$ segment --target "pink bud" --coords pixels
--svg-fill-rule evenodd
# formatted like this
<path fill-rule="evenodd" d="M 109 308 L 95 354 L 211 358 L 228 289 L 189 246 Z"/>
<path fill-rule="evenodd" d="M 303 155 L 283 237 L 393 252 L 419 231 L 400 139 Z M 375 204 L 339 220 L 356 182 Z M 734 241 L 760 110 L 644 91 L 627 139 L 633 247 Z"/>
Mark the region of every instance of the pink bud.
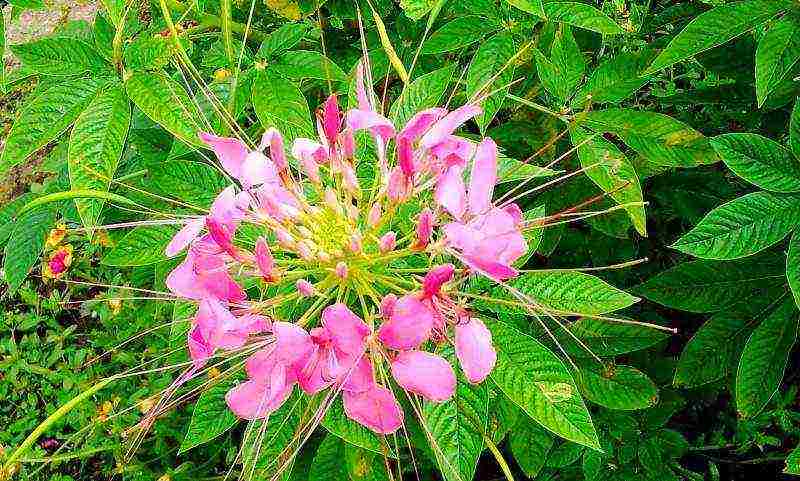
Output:
<path fill-rule="evenodd" d="M 394 312 L 394 308 L 397 302 L 397 297 L 393 294 L 388 294 L 382 299 L 380 309 L 381 315 L 386 319 L 390 318 Z"/>
<path fill-rule="evenodd" d="M 288 250 L 294 248 L 295 244 L 295 240 L 289 232 L 284 229 L 280 228 L 275 228 L 274 232 L 278 241 L 283 248 Z"/>
<path fill-rule="evenodd" d="M 433 214 L 430 209 L 426 208 L 420 213 L 416 230 L 417 240 L 416 248 L 421 249 L 426 248 L 430 241 L 433 228 L 433 223 L 434 221 Z"/>
<path fill-rule="evenodd" d="M 325 136 L 330 144 L 335 144 L 341 120 L 336 94 L 331 94 L 327 99 L 323 105 L 322 120 L 323 129 Z"/>
<path fill-rule="evenodd" d="M 401 168 L 395 166 L 391 171 L 389 177 L 387 189 L 387 197 L 393 202 L 399 202 L 404 200 L 409 194 L 409 184 L 408 179 L 403 172 Z"/>
<path fill-rule="evenodd" d="M 216 244 L 224 251 L 233 257 L 237 257 L 237 252 L 232 240 L 232 234 L 226 226 L 209 215 L 206 219 L 206 223 L 209 233 Z"/>
<path fill-rule="evenodd" d="M 311 283 L 304 279 L 301 279 L 296 282 L 296 287 L 301 296 L 305 297 L 309 297 L 315 295 L 315 289 Z"/>
<path fill-rule="evenodd" d="M 358 220 L 360 212 L 357 206 L 351 203 L 348 203 L 346 207 L 348 217 L 355 222 Z"/>
<path fill-rule="evenodd" d="M 382 253 L 385 253 L 391 251 L 395 248 L 396 244 L 396 232 L 390 231 L 385 234 L 379 239 L 379 248 Z"/>
<path fill-rule="evenodd" d="M 348 272 L 348 268 L 346 263 L 339 261 L 341 262 L 338 262 L 335 268 L 335 273 L 339 278 L 343 280 L 347 278 Z"/>
<path fill-rule="evenodd" d="M 354 137 L 353 130 L 349 128 L 347 128 L 340 134 L 339 139 L 343 155 L 347 159 L 351 159 L 355 156 L 355 152 L 356 146 Z"/>
<path fill-rule="evenodd" d="M 324 200 L 327 206 L 336 212 L 341 212 L 341 208 L 336 192 L 331 188 L 327 188 L 324 193 Z"/>
<path fill-rule="evenodd" d="M 382 211 L 380 203 L 375 202 L 372 206 L 369 212 L 367 221 L 370 227 L 376 227 L 380 221 L 382 215 Z"/>
<path fill-rule="evenodd" d="M 351 195 L 355 195 L 359 192 L 360 188 L 359 182 L 354 169 L 350 164 L 344 163 L 342 166 L 343 183 L 345 188 Z"/>
<path fill-rule="evenodd" d="M 274 279 L 273 271 L 275 267 L 275 263 L 266 241 L 263 237 L 259 237 L 255 246 L 255 257 L 256 263 L 261 274 L 266 280 L 271 281 Z"/>
<path fill-rule="evenodd" d="M 444 264 L 433 268 L 425 277 L 423 281 L 423 297 L 428 298 L 438 295 L 443 284 L 450 281 L 453 276 L 455 268 L 452 264 Z"/>
<path fill-rule="evenodd" d="M 413 177 L 414 173 L 413 151 L 410 139 L 401 136 L 397 138 L 397 156 L 399 165 L 404 174 L 409 178 Z"/>
<path fill-rule="evenodd" d="M 354 232 L 350 238 L 349 247 L 351 251 L 356 254 L 360 253 L 362 250 L 362 236 L 360 232 Z"/>
<path fill-rule="evenodd" d="M 305 260 L 309 260 L 313 259 L 313 253 L 310 247 L 307 243 L 303 241 L 299 241 L 296 246 L 298 254 L 301 258 Z"/>

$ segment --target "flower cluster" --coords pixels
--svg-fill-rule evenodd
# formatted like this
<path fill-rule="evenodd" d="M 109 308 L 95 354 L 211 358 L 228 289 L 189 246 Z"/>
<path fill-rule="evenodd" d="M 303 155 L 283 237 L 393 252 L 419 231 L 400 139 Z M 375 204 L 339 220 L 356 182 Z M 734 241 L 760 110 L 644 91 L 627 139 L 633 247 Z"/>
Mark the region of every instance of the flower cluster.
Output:
<path fill-rule="evenodd" d="M 399 130 L 375 109 L 375 101 L 365 88 L 363 69 L 358 67 L 356 84 L 357 106 L 342 115 L 335 95 L 330 95 L 317 114 L 318 139 L 296 138 L 287 154 L 281 132 L 269 128 L 254 151 L 237 139 L 204 134 L 200 137 L 213 150 L 227 173 L 237 182 L 218 194 L 207 215 L 188 219 L 166 248 L 170 257 L 188 249 L 185 259 L 167 278 L 167 287 L 177 296 L 199 302 L 188 338 L 188 348 L 196 369 L 215 355 L 255 345 L 257 349 L 246 361 L 247 380 L 228 392 L 226 399 L 231 410 L 242 419 L 262 419 L 282 405 L 296 385 L 308 395 L 331 389 L 341 393 L 346 415 L 377 433 L 392 433 L 403 424 L 403 412 L 390 388 L 387 371 L 400 387 L 435 403 L 450 399 L 456 387 L 456 374 L 447 359 L 428 351 L 435 345 L 451 342 L 466 380 L 479 384 L 490 374 L 496 359 L 491 333 L 452 291 L 473 273 L 501 282 L 517 274 L 511 264 L 527 251 L 520 209 L 515 205 L 493 206 L 492 197 L 497 178 L 497 147 L 489 137 L 478 143 L 456 135 L 456 130 L 481 111 L 478 106 L 469 104 L 452 111 L 437 107 L 418 112 Z M 372 144 L 375 156 L 369 181 L 356 174 L 368 162 L 360 158 L 362 139 Z M 308 309 L 299 319 L 279 319 L 280 307 L 304 302 Z M 257 300 L 248 298 L 248 277 L 275 288 Z M 236 235 L 244 222 L 255 227 L 256 236 Z M 409 215 L 416 219 L 416 229 L 400 230 Z"/>

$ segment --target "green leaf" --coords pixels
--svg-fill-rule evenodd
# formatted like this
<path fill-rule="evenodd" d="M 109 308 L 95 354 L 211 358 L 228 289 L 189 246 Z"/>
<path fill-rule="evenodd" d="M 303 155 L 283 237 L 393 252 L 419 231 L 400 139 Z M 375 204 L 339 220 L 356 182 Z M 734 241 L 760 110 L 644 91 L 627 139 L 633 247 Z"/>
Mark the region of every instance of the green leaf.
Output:
<path fill-rule="evenodd" d="M 529 416 L 550 431 L 566 439 L 599 450 L 598 437 L 588 411 L 578 392 L 577 387 L 568 369 L 558 357 L 536 340 L 497 320 L 486 319 L 487 325 L 492 333 L 494 346 L 497 350 L 497 361 L 490 377 L 505 395 Z"/>
<path fill-rule="evenodd" d="M 757 134 L 745 133 L 732 133 L 718 136 L 711 139 L 711 144 L 724 163 L 737 175 L 743 179 L 763 189 L 775 192 L 795 192 L 800 191 L 800 163 L 789 150 L 772 140 Z"/>
<path fill-rule="evenodd" d="M 573 108 L 582 108 L 588 100 L 595 104 L 610 103 L 618 103 L 628 98 L 650 80 L 647 76 L 639 76 L 646 66 L 649 56 L 642 53 L 637 54 L 625 52 L 621 52 L 614 57 L 605 61 L 595 68 L 591 75 L 575 96 L 572 102 Z"/>
<path fill-rule="evenodd" d="M 238 381 L 237 376 L 230 376 L 215 384 L 201 393 L 195 405 L 191 419 L 185 436 L 178 451 L 179 455 L 195 447 L 209 442 L 223 434 L 237 424 L 238 419 L 228 407 L 225 400 L 226 393 L 235 386 Z"/>
<path fill-rule="evenodd" d="M 630 366 L 618 365 L 601 366 L 593 365 L 589 367 L 583 366 L 576 377 L 577 384 L 581 390 L 582 394 L 589 400 L 608 409 L 621 410 L 637 410 L 649 408 L 658 401 L 658 388 L 644 373 Z"/>
<path fill-rule="evenodd" d="M 625 155 L 612 143 L 607 141 L 600 136 L 590 140 L 590 134 L 579 128 L 571 130 L 573 144 L 580 145 L 577 151 L 581 166 L 587 169 L 585 173 L 592 181 L 620 205 L 625 205 L 625 210 L 630 217 L 635 228 L 642 236 L 646 236 L 646 219 L 641 186 L 636 171 Z"/>
<path fill-rule="evenodd" d="M 160 125 L 176 137 L 190 146 L 199 147 L 206 147 L 199 139 L 199 127 L 194 119 L 199 119 L 200 115 L 186 91 L 181 85 L 161 72 L 132 72 L 125 82 L 125 88 L 130 98 L 138 108 L 152 120 Z"/>
<path fill-rule="evenodd" d="M 300 444 L 304 439 L 300 432 L 304 422 L 309 422 L 304 416 L 307 404 L 305 396 L 295 389 L 282 406 L 268 417 L 262 420 L 256 420 L 249 423 L 242 442 L 243 456 L 243 472 L 252 474 L 254 479 L 287 479 L 291 472 L 295 454 L 300 449 Z M 337 443 L 341 444 L 335 437 L 328 436 L 335 439 Z"/>
<path fill-rule="evenodd" d="M 107 191 L 116 171 L 121 157 L 131 118 L 131 112 L 128 98 L 120 85 L 114 85 L 96 97 L 76 121 L 70 137 L 68 159 L 70 182 L 72 190 L 88 190 Z M 104 199 L 76 199 L 75 203 L 84 226 L 90 228 L 96 226 L 104 203 Z"/>
<path fill-rule="evenodd" d="M 795 157 L 800 157 L 800 101 L 796 101 L 791 114 L 789 126 L 789 146 Z"/>
<path fill-rule="evenodd" d="M 597 277 L 576 271 L 536 271 L 523 274 L 509 281 L 509 285 L 530 297 L 536 303 L 532 306 L 534 310 L 544 309 L 568 313 L 584 314 L 589 315 L 602 314 L 625 308 L 637 302 L 638 298 L 616 288 Z M 522 307 L 509 309 L 506 305 L 500 310 L 488 301 L 475 302 L 476 306 L 488 305 L 488 308 L 497 312 L 517 312 L 523 314 L 528 312 Z M 491 292 L 495 298 L 510 298 L 504 287 L 492 287 Z"/>
<path fill-rule="evenodd" d="M 123 58 L 126 67 L 133 70 L 157 70 L 165 68 L 168 64 L 172 56 L 174 47 L 171 40 L 160 35 L 154 36 L 149 36 L 143 35 L 138 37 L 125 47 Z"/>
<path fill-rule="evenodd" d="M 513 6 L 527 13 L 539 16 L 543 18 L 545 17 L 545 13 L 543 7 L 543 0 L 505 0 L 508 4 Z"/>
<path fill-rule="evenodd" d="M 699 15 L 686 25 L 682 31 L 675 36 L 653 62 L 645 73 L 653 73 L 687 59 L 697 54 L 727 42 L 766 21 L 787 8 L 788 2 L 780 0 L 751 0 L 718 6 Z"/>
<path fill-rule="evenodd" d="M 538 424 L 529 419 L 524 419 L 517 423 L 511 431 L 509 435 L 509 443 L 511 451 L 517 463 L 528 478 L 535 478 L 544 466 L 549 452 L 552 447 L 554 442 L 550 433 Z"/>
<path fill-rule="evenodd" d="M 705 322 L 684 347 L 677 364 L 673 384 L 679 387 L 692 388 L 718 380 L 728 375 L 737 362 L 746 340 L 752 331 L 775 307 L 775 298 L 761 295 L 752 297 L 744 302 L 739 303 L 715 314 Z"/>
<path fill-rule="evenodd" d="M 52 193 L 37 197 L 24 205 L 20 212 L 28 211 L 38 206 L 53 202 L 56 202 L 64 200 L 85 198 L 90 199 L 100 199 L 125 205 L 141 208 L 142 206 L 131 200 L 118 194 L 110 192 L 84 189 L 86 190 L 72 190 Z"/>
<path fill-rule="evenodd" d="M 349 475 L 347 471 L 347 465 L 343 462 L 344 452 L 343 446 L 340 440 L 336 436 L 328 435 L 322 441 L 318 448 L 309 472 L 308 480 L 321 481 L 344 481 L 349 480 Z"/>
<path fill-rule="evenodd" d="M 321 423 L 324 428 L 334 435 L 353 445 L 373 452 L 378 454 L 396 458 L 396 454 L 392 448 L 380 437 L 365 427 L 349 418 L 345 412 L 341 396 L 337 396 L 328 409 Z"/>
<path fill-rule="evenodd" d="M 11 295 L 18 289 L 41 255 L 50 229 L 54 226 L 57 209 L 49 205 L 25 212 L 18 217 L 15 223 L 15 227 L 5 246 L 3 257 L 3 272 L 8 288 L 5 295 Z"/>
<path fill-rule="evenodd" d="M 786 459 L 785 463 L 785 467 L 783 472 L 789 474 L 800 475 L 800 447 L 795 447 Z"/>
<path fill-rule="evenodd" d="M 0 207 L 0 248 L 4 245 L 13 231 L 15 226 L 15 220 L 18 214 L 22 209 L 23 206 L 35 198 L 35 194 L 29 192 L 21 195 L 8 202 Z"/>
<path fill-rule="evenodd" d="M 736 378 L 735 395 L 737 411 L 744 418 L 750 418 L 760 413 L 778 389 L 784 374 L 790 352 L 795 343 L 798 329 L 798 310 L 793 298 L 787 296 L 761 323 L 747 341 L 740 362 Z"/>
<path fill-rule="evenodd" d="M 65 79 L 44 90 L 25 104 L 7 137 L 0 161 L 0 177 L 12 167 L 24 161 L 32 154 L 58 137 L 71 125 L 107 82 L 107 79 L 93 78 L 91 79 Z"/>
<path fill-rule="evenodd" d="M 267 71 L 262 71 L 256 76 L 252 90 L 252 103 L 257 116 L 264 130 L 274 126 L 283 134 L 286 144 L 290 145 L 297 137 L 313 137 L 315 133 L 306 99 L 296 85 L 290 81 Z"/>
<path fill-rule="evenodd" d="M 756 257 L 739 261 L 727 262 L 700 260 L 680 264 L 660 273 L 634 288 L 633 292 L 665 306 L 677 309 L 701 313 L 718 311 L 749 297 L 783 285 L 785 281 L 784 265 Z"/>
<path fill-rule="evenodd" d="M 486 382 L 476 385 L 470 384 L 459 370 L 457 374 L 457 383 L 455 393 L 452 398 L 442 403 L 425 402 L 421 413 L 426 428 L 430 435 L 430 443 L 440 469 L 446 481 L 470 481 L 474 477 L 477 463 L 484 446 L 484 437 L 487 427 L 489 400 L 489 391 Z M 452 363 L 456 361 L 454 350 L 449 348 L 442 355 Z"/>
<path fill-rule="evenodd" d="M 760 40 L 757 47 L 755 61 L 756 95 L 759 107 L 763 106 L 767 98 L 789 74 L 800 58 L 800 26 L 795 18 L 787 16 L 777 21 Z"/>
<path fill-rule="evenodd" d="M 417 78 L 405 86 L 402 92 L 392 105 L 389 113 L 389 117 L 397 128 L 404 126 L 413 115 L 422 110 L 438 105 L 453 76 L 455 65 L 450 65 L 430 72 Z"/>
<path fill-rule="evenodd" d="M 502 105 L 508 90 L 508 85 L 513 79 L 515 65 L 506 65 L 516 52 L 513 37 L 509 31 L 503 31 L 490 38 L 481 45 L 476 52 L 470 64 L 466 78 L 467 97 L 472 98 L 485 95 L 499 89 L 501 89 L 482 101 L 483 112 L 475 120 L 483 133 Z"/>
<path fill-rule="evenodd" d="M 468 16 L 461 16 L 445 24 L 433 33 L 424 43 L 421 52 L 423 54 L 439 54 L 461 48 L 481 40 L 486 35 L 498 29 L 500 25 L 495 25 L 487 18 L 480 16 L 466 15 Z"/>
<path fill-rule="evenodd" d="M 5 57 L 6 44 L 5 31 L 5 18 L 2 9 L 0 9 L 0 58 L 4 59 Z M 4 62 L 0 69 L 0 95 L 4 95 L 6 90 L 5 81 L 5 64 Z"/>
<path fill-rule="evenodd" d="M 172 161 L 158 164 L 150 168 L 148 188 L 157 193 L 186 203 L 199 208 L 207 208 L 222 189 L 223 190 L 230 182 L 215 168 L 208 164 L 191 161 Z"/>
<path fill-rule="evenodd" d="M 549 468 L 561 469 L 569 466 L 577 462 L 585 450 L 585 446 L 570 442 L 562 442 L 550 450 L 548 458 L 546 459 L 545 466 Z"/>
<path fill-rule="evenodd" d="M 688 254 L 707 259 L 735 259 L 754 254 L 780 241 L 800 223 L 800 196 L 788 194 L 774 194 L 766 192 L 755 192 L 735 199 L 712 210 L 690 231 L 677 240 L 671 247 Z"/>
<path fill-rule="evenodd" d="M 78 75 L 87 72 L 99 73 L 104 72 L 111 74 L 109 65 L 98 51 L 91 45 L 77 38 L 69 37 L 47 37 L 27 43 L 10 46 L 11 51 L 20 59 L 26 68 L 43 75 L 66 76 Z"/>
<path fill-rule="evenodd" d="M 407 17 L 415 21 L 419 20 L 425 16 L 434 6 L 435 0 L 400 0 L 400 7 Z"/>
<path fill-rule="evenodd" d="M 284 53 L 279 59 L 269 66 L 270 69 L 279 74 L 293 80 L 300 80 L 308 78 L 314 79 L 339 81 L 343 82 L 347 81 L 346 75 L 339 66 L 330 59 L 318 52 L 314 51 L 297 50 Z"/>
<path fill-rule="evenodd" d="M 261 58 L 269 58 L 283 53 L 289 50 L 299 43 L 309 31 L 309 24 L 305 23 L 286 23 L 275 30 L 267 34 L 261 44 L 256 55 Z"/>
<path fill-rule="evenodd" d="M 114 248 L 106 254 L 101 263 L 105 265 L 116 266 L 141 266 L 148 265 L 165 260 L 165 249 L 177 230 L 174 226 L 164 225 L 137 226 L 124 236 Z"/>
<path fill-rule="evenodd" d="M 547 59 L 539 50 L 535 50 L 538 74 L 545 89 L 562 102 L 566 102 L 582 79 L 586 65 L 582 54 L 568 25 L 561 25 L 556 32 L 551 49 L 551 58 Z"/>
<path fill-rule="evenodd" d="M 800 306 L 800 234 L 796 230 L 791 237 L 787 253 L 786 266 L 786 274 L 789 286 L 797 305 Z"/>
<path fill-rule="evenodd" d="M 646 326 L 599 319 L 583 318 L 569 324 L 570 331 L 590 348 L 597 355 L 601 357 L 609 357 L 616 356 L 646 349 L 670 337 L 666 332 Z M 583 349 L 576 345 L 577 348 Z"/>
<path fill-rule="evenodd" d="M 622 34 L 626 32 L 612 19 L 594 6 L 588 4 L 573 2 L 544 2 L 542 6 L 546 19 L 550 21 L 566 23 L 576 27 L 589 30 L 608 35 Z"/>
<path fill-rule="evenodd" d="M 589 112 L 585 117 L 585 126 L 597 132 L 614 134 L 644 158 L 657 165 L 680 167 L 693 167 L 699 165 L 713 163 L 719 160 L 706 137 L 685 124 L 666 115 L 658 113 L 619 108 Z"/>

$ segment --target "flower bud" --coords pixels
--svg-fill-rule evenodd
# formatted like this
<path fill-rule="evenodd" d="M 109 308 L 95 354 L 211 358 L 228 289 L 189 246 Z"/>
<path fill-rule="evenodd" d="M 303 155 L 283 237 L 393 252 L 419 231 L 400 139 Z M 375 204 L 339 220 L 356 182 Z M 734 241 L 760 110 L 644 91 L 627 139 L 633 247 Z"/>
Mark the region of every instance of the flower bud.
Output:
<path fill-rule="evenodd" d="M 289 250 L 293 249 L 295 246 L 295 240 L 289 232 L 282 228 L 275 228 L 274 232 L 278 241 L 283 248 Z"/>
<path fill-rule="evenodd" d="M 442 285 L 451 280 L 453 276 L 455 268 L 452 264 L 443 264 L 445 265 L 436 266 L 427 273 L 423 281 L 423 297 L 429 298 L 439 294 Z"/>
<path fill-rule="evenodd" d="M 377 202 L 372 205 L 369 212 L 367 221 L 370 227 L 376 227 L 380 221 L 382 214 L 381 204 Z"/>
<path fill-rule="evenodd" d="M 416 248 L 419 249 L 425 249 L 429 243 L 433 228 L 433 213 L 427 208 L 420 213 L 416 230 L 417 239 Z"/>
<path fill-rule="evenodd" d="M 335 268 L 335 273 L 339 278 L 343 280 L 347 278 L 348 274 L 348 268 L 346 263 L 339 261 L 341 262 L 338 262 Z"/>
<path fill-rule="evenodd" d="M 274 259 L 270 251 L 266 241 L 263 237 L 259 237 L 255 246 L 255 260 L 258 268 L 263 278 L 269 282 L 274 281 L 274 272 L 275 266 Z"/>
<path fill-rule="evenodd" d="M 336 95 L 332 93 L 327 99 L 323 105 L 322 120 L 323 132 L 328 141 L 331 145 L 335 144 L 337 137 L 341 120 L 341 118 Z"/>
<path fill-rule="evenodd" d="M 396 232 L 390 231 L 385 234 L 379 239 L 379 248 L 382 253 L 385 253 L 391 251 L 395 248 L 396 244 Z"/>
<path fill-rule="evenodd" d="M 381 316 L 387 319 L 391 317 L 394 311 L 394 308 L 397 302 L 397 297 L 393 294 L 389 294 L 383 297 L 381 302 L 380 309 Z"/>
<path fill-rule="evenodd" d="M 362 236 L 360 232 L 356 231 L 351 235 L 349 245 L 350 250 L 355 254 L 361 253 L 362 249 Z"/>
<path fill-rule="evenodd" d="M 356 146 L 354 137 L 353 130 L 349 128 L 347 128 L 340 134 L 339 139 L 341 147 L 342 153 L 345 159 L 350 159 L 354 158 L 355 154 Z"/>
<path fill-rule="evenodd" d="M 295 284 L 297 289 L 301 296 L 306 297 L 312 297 L 315 293 L 315 289 L 311 283 L 304 279 L 300 279 Z"/>

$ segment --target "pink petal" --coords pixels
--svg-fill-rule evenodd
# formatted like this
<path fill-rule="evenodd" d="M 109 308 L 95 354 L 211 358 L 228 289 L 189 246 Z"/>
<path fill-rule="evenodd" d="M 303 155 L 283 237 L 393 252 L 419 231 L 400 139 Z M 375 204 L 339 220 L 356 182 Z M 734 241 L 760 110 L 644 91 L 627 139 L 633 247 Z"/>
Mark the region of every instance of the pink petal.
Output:
<path fill-rule="evenodd" d="M 359 356 L 364 352 L 365 346 L 365 341 L 371 332 L 369 326 L 342 303 L 338 303 L 325 308 L 322 314 L 322 323 L 329 332 L 333 343 L 336 348 L 345 353 L 355 356 Z"/>
<path fill-rule="evenodd" d="M 203 218 L 196 218 L 198 219 L 193 219 L 186 223 L 186 225 L 177 232 L 165 249 L 165 253 L 167 257 L 173 257 L 185 249 L 199 234 L 204 226 Z"/>
<path fill-rule="evenodd" d="M 410 192 L 410 185 L 407 177 L 399 166 L 395 166 L 391 171 L 388 181 L 387 190 L 387 197 L 393 202 L 400 202 L 405 200 L 408 196 Z"/>
<path fill-rule="evenodd" d="M 397 157 L 398 163 L 404 175 L 409 178 L 413 177 L 415 173 L 414 154 L 411 142 L 407 137 L 398 137 L 396 141 Z"/>
<path fill-rule="evenodd" d="M 374 374 L 371 362 L 365 354 L 355 365 L 349 368 L 345 375 L 345 381 L 342 386 L 342 390 L 346 392 L 363 392 L 369 390 L 375 386 Z"/>
<path fill-rule="evenodd" d="M 204 337 L 199 327 L 195 327 L 188 333 L 188 348 L 190 357 L 194 362 L 194 367 L 202 367 L 213 354 L 215 349 Z"/>
<path fill-rule="evenodd" d="M 232 231 L 235 229 L 239 221 L 244 218 L 244 214 L 240 206 L 240 201 L 233 186 L 229 186 L 218 194 L 211 206 L 209 216 L 220 223 L 225 225 Z"/>
<path fill-rule="evenodd" d="M 496 362 L 497 355 L 492 343 L 492 335 L 483 322 L 477 318 L 472 318 L 455 325 L 455 345 L 456 355 L 459 361 L 468 381 L 472 383 L 480 383 L 490 374 Z"/>
<path fill-rule="evenodd" d="M 423 351 L 403 351 L 398 354 L 391 364 L 392 375 L 400 386 L 407 390 L 418 394 L 431 401 L 438 402 L 445 401 L 454 395 L 456 384 L 456 377 L 451 365 L 442 357 Z"/>
<path fill-rule="evenodd" d="M 262 276 L 263 277 L 268 280 L 273 280 L 274 276 L 275 262 L 266 241 L 263 237 L 259 237 L 255 245 L 255 260 L 258 268 Z"/>
<path fill-rule="evenodd" d="M 278 171 L 282 171 L 286 169 L 287 165 L 283 137 L 277 129 L 273 128 L 269 128 L 264 133 L 258 150 L 263 150 L 268 146 L 270 150 L 270 157 Z"/>
<path fill-rule="evenodd" d="M 347 115 L 347 126 L 354 131 L 369 129 L 373 134 L 378 135 L 385 140 L 393 137 L 395 133 L 395 129 L 391 122 L 385 117 L 371 110 L 351 109 Z"/>
<path fill-rule="evenodd" d="M 332 93 L 326 100 L 323 105 L 322 120 L 324 134 L 330 144 L 335 143 L 340 126 L 341 118 L 336 95 Z"/>
<path fill-rule="evenodd" d="M 377 336 L 383 344 L 391 349 L 399 350 L 414 349 L 430 337 L 431 330 L 433 326 L 433 315 L 425 305 L 413 295 L 405 295 L 397 300 L 393 307 L 390 318 L 381 325 Z"/>
<path fill-rule="evenodd" d="M 423 249 L 429 244 L 433 229 L 434 218 L 431 209 L 425 208 L 420 214 L 418 220 L 416 230 L 416 235 L 417 239 L 416 248 Z"/>
<path fill-rule="evenodd" d="M 475 270 L 483 273 L 495 281 L 503 281 L 518 275 L 518 271 L 510 266 L 481 256 L 473 256 L 465 255 L 462 260 L 470 267 Z"/>
<path fill-rule="evenodd" d="M 315 289 L 311 283 L 304 279 L 299 279 L 295 285 L 299 292 L 301 296 L 305 297 L 309 297 L 315 294 Z"/>
<path fill-rule="evenodd" d="M 475 149 L 475 144 L 469 140 L 456 136 L 452 135 L 447 137 L 430 149 L 431 153 L 438 159 L 444 161 L 446 166 L 457 165 L 465 168 L 467 160 L 473 157 Z"/>
<path fill-rule="evenodd" d="M 354 157 L 356 149 L 356 144 L 354 136 L 353 129 L 347 128 L 340 133 L 339 138 L 339 142 L 341 146 L 342 152 L 346 159 L 351 159 Z"/>
<path fill-rule="evenodd" d="M 447 169 L 444 173 L 438 180 L 434 196 L 437 203 L 443 207 L 454 217 L 458 219 L 462 218 L 466 211 L 467 203 L 467 196 L 463 178 L 463 172 L 461 168 L 454 166 Z"/>
<path fill-rule="evenodd" d="M 278 175 L 278 170 L 270 159 L 260 152 L 255 151 L 248 154 L 242 166 L 242 174 L 240 180 L 244 188 L 248 189 L 253 186 L 265 183 L 280 183 L 281 181 Z"/>
<path fill-rule="evenodd" d="M 373 110 L 366 90 L 364 76 L 364 66 L 363 61 L 359 61 L 356 71 L 356 94 L 358 102 L 358 108 L 362 110 Z"/>
<path fill-rule="evenodd" d="M 481 109 L 478 105 L 467 104 L 449 113 L 433 125 L 428 132 L 424 134 L 421 140 L 421 146 L 426 149 L 430 149 L 450 135 L 464 123 L 473 117 L 481 113 Z"/>
<path fill-rule="evenodd" d="M 428 298 L 438 295 L 443 284 L 447 283 L 452 279 L 455 269 L 455 267 L 451 264 L 444 264 L 433 268 L 425 277 L 423 281 L 423 297 Z"/>
<path fill-rule="evenodd" d="M 398 136 L 406 138 L 413 142 L 415 140 L 423 134 L 436 122 L 447 114 L 447 110 L 443 108 L 436 107 L 421 111 L 416 114 L 408 121 L 403 129 Z"/>
<path fill-rule="evenodd" d="M 380 237 L 379 242 L 379 248 L 380 252 L 385 253 L 394 250 L 396 243 L 396 234 L 394 231 L 390 231 Z"/>
<path fill-rule="evenodd" d="M 381 434 L 389 434 L 394 432 L 403 424 L 403 411 L 392 393 L 387 388 L 377 385 L 364 392 L 342 392 L 343 404 L 347 416 L 375 432 Z"/>
<path fill-rule="evenodd" d="M 274 387 L 250 380 L 239 385 L 230 390 L 225 396 L 227 405 L 238 417 L 250 420 L 264 418 L 279 408 L 286 400 L 291 393 L 293 385 L 274 386 Z"/>
<path fill-rule="evenodd" d="M 495 184 L 497 180 L 497 147 L 492 139 L 487 138 L 478 145 L 474 158 L 469 187 L 468 203 L 471 213 L 476 215 L 489 210 L 491 206 L 492 195 Z"/>
<path fill-rule="evenodd" d="M 234 178 L 239 179 L 242 174 L 242 166 L 250 150 L 240 140 L 233 138 L 219 137 L 210 133 L 202 132 L 200 135 L 201 140 L 211 147 L 222 164 L 223 168 Z"/>

